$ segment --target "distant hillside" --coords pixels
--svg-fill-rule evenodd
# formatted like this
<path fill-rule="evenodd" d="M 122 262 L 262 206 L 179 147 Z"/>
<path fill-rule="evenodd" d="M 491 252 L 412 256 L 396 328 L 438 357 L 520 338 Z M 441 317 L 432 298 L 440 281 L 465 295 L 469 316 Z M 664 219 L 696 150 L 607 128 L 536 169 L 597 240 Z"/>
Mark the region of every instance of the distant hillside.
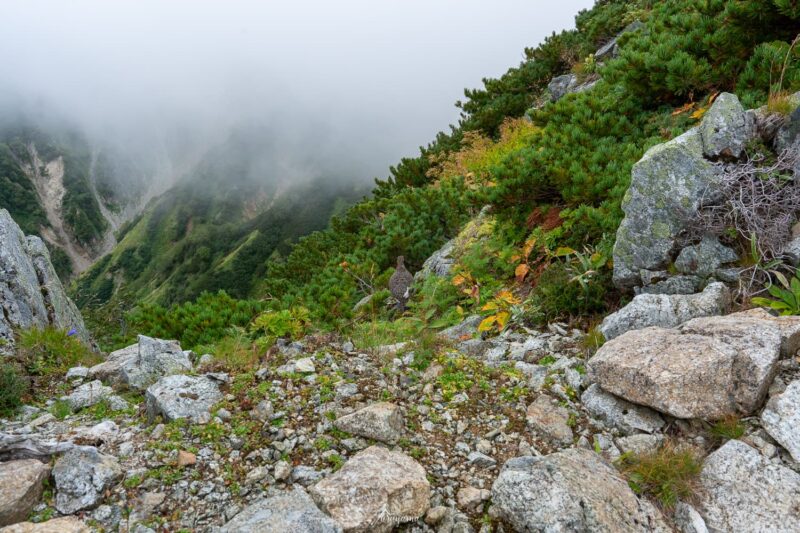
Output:
<path fill-rule="evenodd" d="M 241 131 L 213 150 L 173 188 L 151 202 L 139 216 L 121 228 L 118 234 L 119 244 L 77 282 L 76 301 L 83 308 L 103 306 L 113 299 L 125 305 L 141 302 L 171 304 L 194 298 L 204 291 L 224 290 L 237 297 L 247 297 L 263 277 L 266 259 L 286 253 L 297 238 L 326 226 L 331 216 L 367 192 L 352 185 L 340 185 L 346 180 L 333 176 L 298 182 L 282 179 L 280 168 L 270 160 L 270 148 Z"/>
<path fill-rule="evenodd" d="M 46 131 L 22 120 L 4 124 L 0 131 L 0 207 L 7 209 L 26 233 L 40 235 L 47 243 L 60 276 L 66 278 L 84 271 L 99 257 L 110 250 L 115 243 L 113 232 L 118 226 L 134 214 L 148 187 L 149 173 L 118 155 L 91 146 L 85 137 L 68 128 L 53 128 Z"/>

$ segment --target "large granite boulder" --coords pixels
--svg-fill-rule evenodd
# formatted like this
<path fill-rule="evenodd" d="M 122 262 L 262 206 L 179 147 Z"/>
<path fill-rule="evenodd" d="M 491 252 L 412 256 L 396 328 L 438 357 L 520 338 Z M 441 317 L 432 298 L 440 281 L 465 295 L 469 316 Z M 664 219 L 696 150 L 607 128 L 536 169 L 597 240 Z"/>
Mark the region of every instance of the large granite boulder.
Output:
<path fill-rule="evenodd" d="M 0 314 L 0 336 L 6 347 L 13 346 L 14 340 L 13 330 L 50 326 L 68 331 L 74 330 L 74 334 L 86 343 L 90 343 L 90 338 L 81 315 L 72 301 L 68 298 L 51 262 L 49 253 L 43 241 L 35 236 L 26 236 L 5 209 L 0 209 L 0 306 L 3 310 Z"/>
<path fill-rule="evenodd" d="M 156 383 L 147 389 L 145 401 L 148 417 L 152 419 L 161 414 L 166 422 L 185 418 L 197 423 L 210 421 L 210 410 L 212 406 L 222 400 L 223 396 L 219 389 L 218 381 L 205 376 L 171 375 L 162 378 Z"/>
<path fill-rule="evenodd" d="M 642 294 L 635 296 L 630 303 L 618 311 L 607 316 L 598 328 L 608 341 L 628 331 L 653 326 L 665 327 L 667 328 L 677 326 L 693 318 L 724 314 L 730 305 L 731 299 L 730 292 L 724 284 L 716 282 L 707 286 L 702 293 L 686 295 L 678 294 Z"/>
<path fill-rule="evenodd" d="M 56 490 L 56 498 L 55 507 L 61 514 L 71 514 L 81 510 L 92 509 L 101 503 L 105 495 L 105 491 L 121 480 L 123 473 L 118 461 L 114 457 L 99 453 L 96 448 L 86 447 L 71 450 L 57 460 L 52 472 Z"/>
<path fill-rule="evenodd" d="M 783 393 L 771 397 L 761 415 L 762 426 L 771 436 L 787 450 L 795 461 L 800 463 L 800 380 L 795 380 L 787 386 Z"/>
<path fill-rule="evenodd" d="M 380 402 L 368 406 L 353 413 L 341 417 L 334 421 L 334 426 L 340 430 L 355 435 L 387 443 L 394 443 L 403 436 L 405 428 L 405 423 L 400 407 L 388 402 Z"/>
<path fill-rule="evenodd" d="M 578 447 L 541 457 L 517 457 L 506 462 L 492 487 L 492 501 L 497 513 L 517 531 L 655 532 L 670 531 L 659 512 L 645 500 L 640 500 L 614 468 L 604 461 L 599 454 Z"/>
<path fill-rule="evenodd" d="M 752 532 L 800 532 L 800 474 L 778 464 L 768 462 L 757 450 L 737 440 L 731 440 L 705 459 L 700 478 L 699 502 L 697 509 L 703 518 L 709 531 Z"/>
<path fill-rule="evenodd" d="M 335 521 L 320 511 L 306 492 L 300 488 L 293 491 L 261 500 L 250 504 L 222 527 L 219 533 L 341 533 L 342 529 Z"/>
<path fill-rule="evenodd" d="M 630 331 L 604 344 L 588 363 L 589 377 L 605 390 L 634 403 L 645 405 L 678 418 L 699 418 L 714 420 L 729 416 L 749 415 L 759 408 L 773 379 L 784 346 L 795 346 L 799 335 L 788 328 L 783 329 L 776 324 L 777 320 L 766 320 L 749 313 L 738 313 L 722 317 L 707 317 L 690 320 L 675 330 L 654 327 Z"/>
<path fill-rule="evenodd" d="M 0 463 L 0 527 L 23 521 L 27 518 L 35 506 L 39 503 L 43 490 L 43 483 L 48 478 L 50 470 L 49 466 L 37 460 L 27 459 Z"/>
<path fill-rule="evenodd" d="M 342 526 L 345 533 L 387 533 L 399 524 L 416 520 L 428 511 L 431 492 L 424 468 L 414 460 L 400 452 L 394 452 L 378 446 L 372 446 L 354 455 L 340 470 L 311 487 L 310 493 L 320 508 Z"/>
<path fill-rule="evenodd" d="M 718 97 L 700 125 L 669 141 L 651 148 L 633 167 L 630 186 L 623 199 L 622 206 L 625 216 L 618 230 L 614 251 L 614 283 L 621 288 L 631 288 L 643 285 L 650 272 L 664 271 L 671 264 L 679 250 L 682 233 L 701 207 L 718 196 L 718 176 L 721 169 L 712 161 L 722 156 L 739 158 L 746 144 L 757 136 L 753 113 L 746 112 L 735 95 L 724 93 Z"/>
<path fill-rule="evenodd" d="M 651 148 L 632 168 L 631 184 L 623 199 L 622 206 L 625 216 L 618 230 L 614 251 L 614 283 L 622 289 L 642 285 L 641 270 L 657 271 L 665 269 L 671 261 L 675 251 L 677 237 L 685 228 L 686 223 L 697 211 L 705 198 L 716 190 L 718 169 L 709 161 L 704 158 L 702 137 L 699 130 L 695 128 L 668 142 Z"/>

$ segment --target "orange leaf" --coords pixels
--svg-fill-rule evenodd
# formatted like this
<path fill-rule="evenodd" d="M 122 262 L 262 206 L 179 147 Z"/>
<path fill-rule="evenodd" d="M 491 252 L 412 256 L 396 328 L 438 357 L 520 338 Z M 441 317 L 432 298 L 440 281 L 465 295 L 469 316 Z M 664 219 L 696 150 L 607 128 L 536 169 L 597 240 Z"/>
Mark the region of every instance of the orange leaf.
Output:
<path fill-rule="evenodd" d="M 466 280 L 464 276 L 460 275 L 456 275 L 452 280 L 452 284 L 457 287 L 463 284 Z"/>
<path fill-rule="evenodd" d="M 527 264 L 523 263 L 516 267 L 515 272 L 516 281 L 521 283 L 529 272 L 531 268 Z"/>
<path fill-rule="evenodd" d="M 689 111 L 694 108 L 695 104 L 694 102 L 689 102 L 672 112 L 672 116 L 676 116 Z"/>

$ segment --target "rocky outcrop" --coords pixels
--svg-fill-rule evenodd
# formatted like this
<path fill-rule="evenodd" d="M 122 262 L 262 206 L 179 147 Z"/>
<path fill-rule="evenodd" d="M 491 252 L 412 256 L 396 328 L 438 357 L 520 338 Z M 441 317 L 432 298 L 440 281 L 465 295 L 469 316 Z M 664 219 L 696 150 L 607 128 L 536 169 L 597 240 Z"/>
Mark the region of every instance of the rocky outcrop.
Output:
<path fill-rule="evenodd" d="M 618 230 L 614 253 L 614 283 L 621 288 L 632 288 L 646 285 L 652 273 L 665 271 L 675 259 L 680 250 L 682 234 L 702 206 L 718 195 L 718 174 L 720 169 L 713 161 L 720 157 L 738 158 L 742 153 L 745 145 L 757 136 L 753 114 L 744 110 L 735 94 L 724 93 L 719 95 L 699 126 L 668 142 L 651 148 L 633 168 L 630 187 L 624 197 L 622 206 L 625 216 Z M 704 259 L 708 247 L 701 244 L 702 250 L 686 253 L 680 264 L 692 266 L 693 260 Z M 706 275 L 713 271 L 712 263 L 695 265 L 687 270 Z M 732 257 L 726 250 L 725 254 L 715 254 L 713 262 L 724 261 Z"/>
<path fill-rule="evenodd" d="M 688 295 L 674 294 L 639 294 L 627 305 L 618 311 L 606 317 L 598 329 L 608 341 L 628 331 L 652 326 L 656 326 L 668 328 L 677 326 L 693 318 L 724 314 L 730 305 L 731 300 L 730 291 L 723 283 L 711 283 L 702 293 Z"/>
<path fill-rule="evenodd" d="M 223 396 L 216 381 L 208 377 L 202 376 L 173 375 L 164 377 L 146 390 L 146 410 L 149 418 L 152 419 L 161 414 L 166 421 L 171 421 L 185 418 L 197 423 L 208 422 L 210 418 L 209 410 L 215 404 L 221 400 Z"/>
<path fill-rule="evenodd" d="M 192 370 L 192 364 L 187 355 L 181 348 L 177 341 L 170 341 L 152 338 L 140 335 L 138 341 L 138 352 L 136 356 L 125 361 L 120 367 L 122 381 L 132 389 L 143 390 L 163 376 L 183 373 Z"/>
<path fill-rule="evenodd" d="M 780 328 L 780 319 L 765 320 L 752 313 L 739 313 L 721 317 L 695 318 L 676 329 L 652 328 L 630 331 L 606 343 L 588 362 L 589 376 L 605 390 L 634 403 L 645 405 L 678 418 L 701 418 L 709 420 L 750 414 L 760 407 L 777 369 L 777 363 L 784 347 L 796 346 L 799 334 L 789 327 Z"/>
<path fill-rule="evenodd" d="M 366 407 L 336 420 L 334 424 L 337 429 L 355 435 L 387 443 L 394 443 L 401 438 L 405 429 L 405 423 L 401 411 L 396 405 L 386 402 L 380 402 Z"/>
<path fill-rule="evenodd" d="M 795 461 L 800 463 L 800 379 L 789 384 L 783 393 L 771 397 L 761 415 L 762 426 L 773 438 L 787 450 Z"/>
<path fill-rule="evenodd" d="M 800 504 L 800 474 L 780 465 L 768 462 L 753 448 L 739 441 L 731 440 L 707 458 L 701 471 L 698 509 L 709 531 L 750 531 L 791 532 L 800 531 L 800 514 L 797 509 Z"/>
<path fill-rule="evenodd" d="M 43 491 L 43 484 L 49 475 L 50 470 L 49 466 L 37 460 L 30 459 L 0 463 L 0 527 L 16 523 L 25 520 L 39 501 Z"/>
<path fill-rule="evenodd" d="M 117 460 L 113 457 L 102 454 L 93 448 L 71 450 L 56 461 L 53 471 L 53 475 L 56 491 L 56 509 L 63 514 L 71 514 L 81 510 L 91 509 L 97 506 L 102 502 L 106 490 L 121 480 L 122 476 L 122 471 Z"/>
<path fill-rule="evenodd" d="M 72 332 L 87 344 L 91 341 L 81 315 L 66 293 L 54 269 L 44 242 L 36 236 L 26 236 L 5 209 L 0 209 L 0 305 L 2 309 L 0 316 L 0 339 L 4 339 L 6 347 L 14 344 L 14 331 L 18 329 L 41 328 L 50 326 Z"/>
<path fill-rule="evenodd" d="M 74 412 L 84 408 L 97 404 L 99 402 L 108 398 L 114 393 L 112 387 L 104 386 L 100 380 L 95 380 L 81 385 L 74 390 L 70 395 L 64 398 Z"/>
<path fill-rule="evenodd" d="M 392 530 L 395 525 L 417 520 L 429 509 L 430 487 L 424 468 L 417 462 L 400 452 L 394 452 L 378 446 L 373 446 L 353 456 L 340 470 L 313 486 L 310 493 L 320 508 L 340 524 L 346 533 L 385 533 Z"/>
<path fill-rule="evenodd" d="M 287 533 L 341 533 L 342 529 L 334 520 L 322 513 L 304 490 L 299 489 L 252 503 L 222 527 L 220 533 L 260 533 L 264 532 Z"/>
<path fill-rule="evenodd" d="M 492 488 L 492 500 L 497 513 L 518 531 L 580 531 L 637 532 L 670 531 L 660 514 L 651 504 L 637 498 L 623 478 L 596 453 L 582 449 L 570 449 L 542 457 L 518 457 L 507 461 Z"/>

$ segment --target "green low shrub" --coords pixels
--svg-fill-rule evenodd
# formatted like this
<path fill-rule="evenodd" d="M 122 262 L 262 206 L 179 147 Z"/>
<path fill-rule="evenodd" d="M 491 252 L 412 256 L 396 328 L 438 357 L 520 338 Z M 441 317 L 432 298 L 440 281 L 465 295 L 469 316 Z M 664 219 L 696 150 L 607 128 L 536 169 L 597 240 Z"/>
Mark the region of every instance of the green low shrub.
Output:
<path fill-rule="evenodd" d="M 13 364 L 6 362 L 0 363 L 0 416 L 10 416 L 22 403 L 22 398 L 26 393 L 28 389 L 28 384 L 18 367 Z"/>

